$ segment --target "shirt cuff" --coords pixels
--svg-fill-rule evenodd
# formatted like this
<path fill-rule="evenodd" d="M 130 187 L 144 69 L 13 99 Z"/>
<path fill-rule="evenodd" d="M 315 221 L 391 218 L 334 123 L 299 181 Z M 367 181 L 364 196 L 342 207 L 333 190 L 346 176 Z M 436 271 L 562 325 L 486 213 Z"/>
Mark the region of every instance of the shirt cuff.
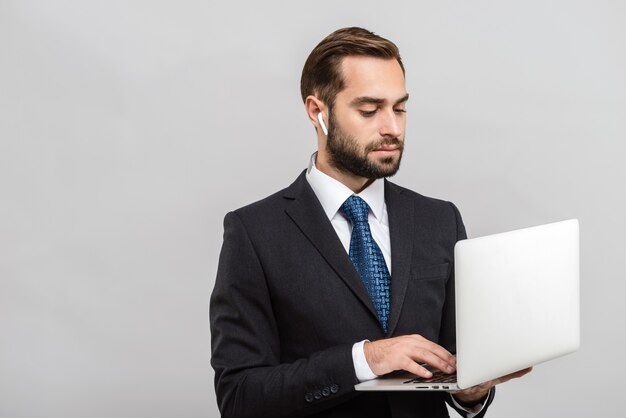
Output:
<path fill-rule="evenodd" d="M 359 382 L 363 382 L 377 378 L 378 376 L 372 372 L 367 362 L 364 351 L 364 343 L 370 340 L 364 340 L 354 344 L 352 348 L 352 353 L 353 363 L 356 375 Z"/>
<path fill-rule="evenodd" d="M 467 412 L 466 418 L 473 418 L 479 414 L 485 408 L 486 402 L 489 398 L 492 389 L 490 389 L 484 401 L 475 405 L 471 408 L 460 405 L 452 395 L 451 397 L 453 402 L 456 407 Z"/>

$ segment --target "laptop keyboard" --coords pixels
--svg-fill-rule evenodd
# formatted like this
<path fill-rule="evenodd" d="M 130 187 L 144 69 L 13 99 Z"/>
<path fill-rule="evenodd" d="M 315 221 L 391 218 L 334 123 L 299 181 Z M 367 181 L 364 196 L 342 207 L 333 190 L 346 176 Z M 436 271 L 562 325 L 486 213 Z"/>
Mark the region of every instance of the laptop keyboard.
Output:
<path fill-rule="evenodd" d="M 425 383 L 456 383 L 457 379 L 456 373 L 450 374 L 446 374 L 439 370 L 435 370 L 432 377 L 427 379 L 419 377 L 405 381 L 404 384 Z"/>

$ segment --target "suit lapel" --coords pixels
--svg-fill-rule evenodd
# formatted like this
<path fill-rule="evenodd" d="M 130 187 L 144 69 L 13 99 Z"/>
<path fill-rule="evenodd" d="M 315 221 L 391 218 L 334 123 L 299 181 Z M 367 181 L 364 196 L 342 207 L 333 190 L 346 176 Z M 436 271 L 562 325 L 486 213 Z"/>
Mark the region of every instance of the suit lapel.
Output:
<path fill-rule="evenodd" d="M 413 240 L 414 208 L 412 199 L 402 193 L 402 189 L 392 183 L 385 181 L 385 197 L 389 220 L 392 271 L 391 278 L 391 294 L 390 299 L 391 311 L 387 336 L 391 336 L 398 322 L 404 299 L 410 275 Z"/>
<path fill-rule="evenodd" d="M 322 256 L 362 303 L 364 304 L 378 322 L 374 306 L 361 280 L 327 216 L 309 184 L 303 172 L 293 184 L 286 191 L 283 197 L 294 201 L 285 210 L 287 214 L 297 225 L 302 232 L 316 248 Z"/>

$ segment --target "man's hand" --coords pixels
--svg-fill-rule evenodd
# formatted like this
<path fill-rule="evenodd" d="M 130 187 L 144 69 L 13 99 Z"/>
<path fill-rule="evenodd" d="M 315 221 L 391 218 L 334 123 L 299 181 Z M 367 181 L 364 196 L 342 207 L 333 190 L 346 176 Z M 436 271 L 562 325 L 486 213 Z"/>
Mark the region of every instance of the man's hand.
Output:
<path fill-rule="evenodd" d="M 419 335 L 407 335 L 364 343 L 364 353 L 368 364 L 373 373 L 379 376 L 398 370 L 405 370 L 421 377 L 428 378 L 432 377 L 432 373 L 417 363 L 425 363 L 446 373 L 454 373 L 456 366 L 456 358 L 445 349 L 437 344 L 426 339 Z"/>
<path fill-rule="evenodd" d="M 496 385 L 500 384 L 512 379 L 521 377 L 529 373 L 533 369 L 531 368 L 524 369 L 490 381 L 485 382 L 480 384 L 460 391 L 451 392 L 452 396 L 462 405 L 470 406 L 479 402 L 486 398 L 490 389 Z"/>

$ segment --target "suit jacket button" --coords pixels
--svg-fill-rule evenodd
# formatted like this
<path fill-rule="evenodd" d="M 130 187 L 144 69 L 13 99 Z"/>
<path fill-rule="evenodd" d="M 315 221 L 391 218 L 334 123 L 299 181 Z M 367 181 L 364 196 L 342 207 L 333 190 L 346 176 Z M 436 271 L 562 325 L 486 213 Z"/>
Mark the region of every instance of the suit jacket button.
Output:
<path fill-rule="evenodd" d="M 328 397 L 330 394 L 330 389 L 327 387 L 322 390 L 322 394 L 324 397 Z"/>
<path fill-rule="evenodd" d="M 306 393 L 305 397 L 305 401 L 309 403 L 313 401 L 314 398 L 312 393 L 308 392 L 310 393 Z"/>
<path fill-rule="evenodd" d="M 332 384 L 330 387 L 330 389 L 331 393 L 336 394 L 339 390 L 339 386 L 336 384 Z"/>
<path fill-rule="evenodd" d="M 321 399 L 322 397 L 322 393 L 320 391 L 316 391 L 314 394 L 314 398 L 317 400 Z"/>

